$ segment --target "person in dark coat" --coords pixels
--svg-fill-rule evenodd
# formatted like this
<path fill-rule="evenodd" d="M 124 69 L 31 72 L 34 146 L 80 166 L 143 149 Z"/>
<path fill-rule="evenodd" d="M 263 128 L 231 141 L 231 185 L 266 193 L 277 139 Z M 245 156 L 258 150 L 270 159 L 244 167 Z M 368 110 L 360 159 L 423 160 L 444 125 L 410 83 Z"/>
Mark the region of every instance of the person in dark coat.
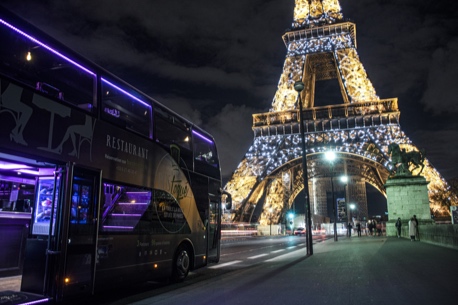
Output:
<path fill-rule="evenodd" d="M 420 241 L 419 232 L 419 223 L 417 218 L 416 215 L 413 215 L 413 218 L 416 224 L 416 236 L 415 234 L 416 240 Z"/>
<path fill-rule="evenodd" d="M 402 223 L 401 218 L 398 218 L 395 224 L 395 226 L 397 230 L 397 237 L 400 238 L 401 236 L 401 229 Z"/>
<path fill-rule="evenodd" d="M 358 237 L 361 237 L 361 223 L 358 222 L 356 225 Z"/>
<path fill-rule="evenodd" d="M 349 222 L 347 228 L 349 238 L 350 236 L 351 238 L 351 234 L 352 228 L 353 227 L 351 223 L 352 222 Z"/>

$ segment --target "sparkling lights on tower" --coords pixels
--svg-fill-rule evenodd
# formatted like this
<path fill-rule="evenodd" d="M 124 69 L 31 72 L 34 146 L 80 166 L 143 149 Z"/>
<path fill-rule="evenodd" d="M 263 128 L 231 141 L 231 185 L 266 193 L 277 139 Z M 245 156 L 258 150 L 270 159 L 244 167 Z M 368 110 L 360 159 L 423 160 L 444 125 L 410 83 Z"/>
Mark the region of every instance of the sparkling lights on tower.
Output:
<path fill-rule="evenodd" d="M 319 160 L 325 151 L 335 151 L 342 162 L 335 164 L 335 171 L 345 171 L 348 175 L 360 177 L 385 195 L 384 184 L 392 169 L 387 150 L 388 143 L 397 142 L 405 151 L 419 150 L 399 127 L 400 115 L 397 98 L 383 99 L 379 98 L 361 62 L 356 49 L 356 24 L 344 20 L 338 0 L 296 0 L 292 28 L 282 36 L 287 49 L 284 66 L 270 112 L 253 115 L 254 141 L 225 188 L 232 196 L 236 211 L 233 218 L 238 221 L 253 221 L 253 210 L 260 204 L 264 206 L 258 222 L 266 225 L 271 216 L 274 223 L 284 222 L 287 212 L 296 197 L 303 188 L 299 123 L 297 93 L 294 89 L 294 82 L 301 80 L 306 86 L 302 92 L 304 127 L 307 146 L 307 159 L 308 177 L 323 176 L 324 166 Z M 428 187 L 432 212 L 441 214 L 448 213 L 448 205 L 458 205 L 458 198 L 433 166 L 426 160 L 423 174 L 429 182 Z M 315 83 L 320 80 L 336 79 L 339 83 L 343 104 L 315 107 Z"/>

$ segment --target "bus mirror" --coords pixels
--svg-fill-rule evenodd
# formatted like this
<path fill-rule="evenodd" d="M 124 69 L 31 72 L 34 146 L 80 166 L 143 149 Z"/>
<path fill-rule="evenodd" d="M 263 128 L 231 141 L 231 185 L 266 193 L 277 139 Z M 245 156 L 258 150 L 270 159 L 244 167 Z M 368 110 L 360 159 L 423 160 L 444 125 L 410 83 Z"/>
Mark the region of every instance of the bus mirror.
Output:
<path fill-rule="evenodd" d="M 231 194 L 227 192 L 222 189 L 220 189 L 220 191 L 222 195 L 226 195 L 226 210 L 231 210 L 232 208 L 232 199 Z"/>
<path fill-rule="evenodd" d="M 231 210 L 232 208 L 232 203 L 230 199 L 229 200 L 229 196 L 226 200 L 226 210 Z"/>

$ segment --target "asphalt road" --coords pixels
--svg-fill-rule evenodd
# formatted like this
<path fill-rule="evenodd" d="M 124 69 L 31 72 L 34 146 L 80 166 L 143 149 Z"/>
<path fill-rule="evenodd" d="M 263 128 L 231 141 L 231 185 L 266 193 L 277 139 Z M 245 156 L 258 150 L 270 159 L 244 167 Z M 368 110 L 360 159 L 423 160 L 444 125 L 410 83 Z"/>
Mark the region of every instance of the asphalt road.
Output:
<path fill-rule="evenodd" d="M 380 236 L 365 236 L 361 237 L 341 237 L 337 243 L 331 239 L 314 245 L 314 255 L 306 258 L 305 238 L 288 237 L 277 240 L 278 244 L 272 241 L 253 241 L 251 250 L 242 245 L 237 245 L 224 250 L 225 256 L 220 265 L 203 269 L 195 274 L 195 278 L 182 284 L 169 286 L 166 291 L 162 288 L 121 299 L 109 304 L 116 305 L 122 304 L 145 305 L 194 304 L 205 305 L 286 304 L 290 305 L 319 304 L 417 304 L 454 304 L 457 296 L 456 289 L 456 275 L 458 271 L 456 260 L 458 251 L 421 242 L 412 242 L 408 239 Z M 221 273 L 211 274 L 217 270 Z M 199 277 L 200 271 L 204 274 Z"/>
<path fill-rule="evenodd" d="M 100 293 L 93 297 L 84 299 L 84 305 L 94 304 L 101 305 L 122 305 L 145 301 L 148 304 L 152 304 L 162 297 L 197 287 L 201 287 L 213 283 L 217 283 L 223 281 L 231 274 L 237 275 L 258 266 L 267 266 L 269 261 L 293 254 L 299 257 L 304 257 L 306 252 L 306 241 L 305 237 L 292 236 L 281 236 L 279 237 L 256 237 L 234 238 L 224 241 L 221 251 L 221 257 L 220 262 L 194 271 L 190 273 L 185 281 L 181 283 L 150 282 L 131 287 L 125 287 L 104 293 Z M 327 238 L 314 236 L 314 242 L 320 242 Z M 66 304 L 81 304 L 82 300 L 76 300 Z M 188 300 L 185 304 L 201 304 L 197 300 L 192 302 Z"/>
<path fill-rule="evenodd" d="M 456 304 L 456 273 L 458 275 L 457 250 L 442 247 L 420 242 L 412 242 L 407 239 L 381 236 L 339 237 L 339 241 L 317 239 L 314 244 L 314 254 L 307 258 L 304 237 L 287 237 L 269 237 L 226 240 L 222 247 L 221 261 L 190 273 L 187 279 L 182 283 L 151 283 L 118 289 L 83 300 L 75 300 L 74 304 L 123 305 L 127 304 L 140 305 L 196 304 L 203 305 L 285 304 L 289 305 L 320 304 L 416 304 Z"/>

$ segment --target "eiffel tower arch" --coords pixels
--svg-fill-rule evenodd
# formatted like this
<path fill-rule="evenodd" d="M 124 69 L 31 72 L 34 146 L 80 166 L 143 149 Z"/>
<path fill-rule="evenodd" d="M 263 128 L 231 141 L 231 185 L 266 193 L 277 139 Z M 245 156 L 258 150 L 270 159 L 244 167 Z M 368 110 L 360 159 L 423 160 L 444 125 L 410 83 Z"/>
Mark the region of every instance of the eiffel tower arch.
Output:
<path fill-rule="evenodd" d="M 253 114 L 253 143 L 224 188 L 232 195 L 235 211 L 233 217 L 234 221 L 248 222 L 253 221 L 253 214 L 260 214 L 256 220 L 261 224 L 285 222 L 285 214 L 303 188 L 301 140 L 299 125 L 298 94 L 294 89 L 294 82 L 303 81 L 306 88 L 300 93 L 303 104 L 303 126 L 305 134 L 311 214 L 324 216 L 329 214 L 327 203 L 330 191 L 330 177 L 346 174 L 352 180 L 347 185 L 346 199 L 357 202 L 359 215 L 367 218 L 367 199 L 364 185 L 368 183 L 386 196 L 384 185 L 392 169 L 390 158 L 387 154 L 389 143 L 396 142 L 406 151 L 419 150 L 400 128 L 400 114 L 397 98 L 379 99 L 375 90 L 359 58 L 356 47 L 356 24 L 344 20 L 339 0 L 296 0 L 292 27 L 282 37 L 287 49 L 284 65 L 270 111 L 266 113 Z M 446 214 L 449 206 L 458 204 L 458 198 L 433 166 L 426 159 L 423 174 L 429 182 L 428 187 L 431 211 L 435 213 Z M 317 101 L 324 106 L 315 106 L 316 83 L 325 80 L 337 80 L 342 101 Z M 333 151 L 339 156 L 331 169 L 323 156 L 326 151 Z"/>

